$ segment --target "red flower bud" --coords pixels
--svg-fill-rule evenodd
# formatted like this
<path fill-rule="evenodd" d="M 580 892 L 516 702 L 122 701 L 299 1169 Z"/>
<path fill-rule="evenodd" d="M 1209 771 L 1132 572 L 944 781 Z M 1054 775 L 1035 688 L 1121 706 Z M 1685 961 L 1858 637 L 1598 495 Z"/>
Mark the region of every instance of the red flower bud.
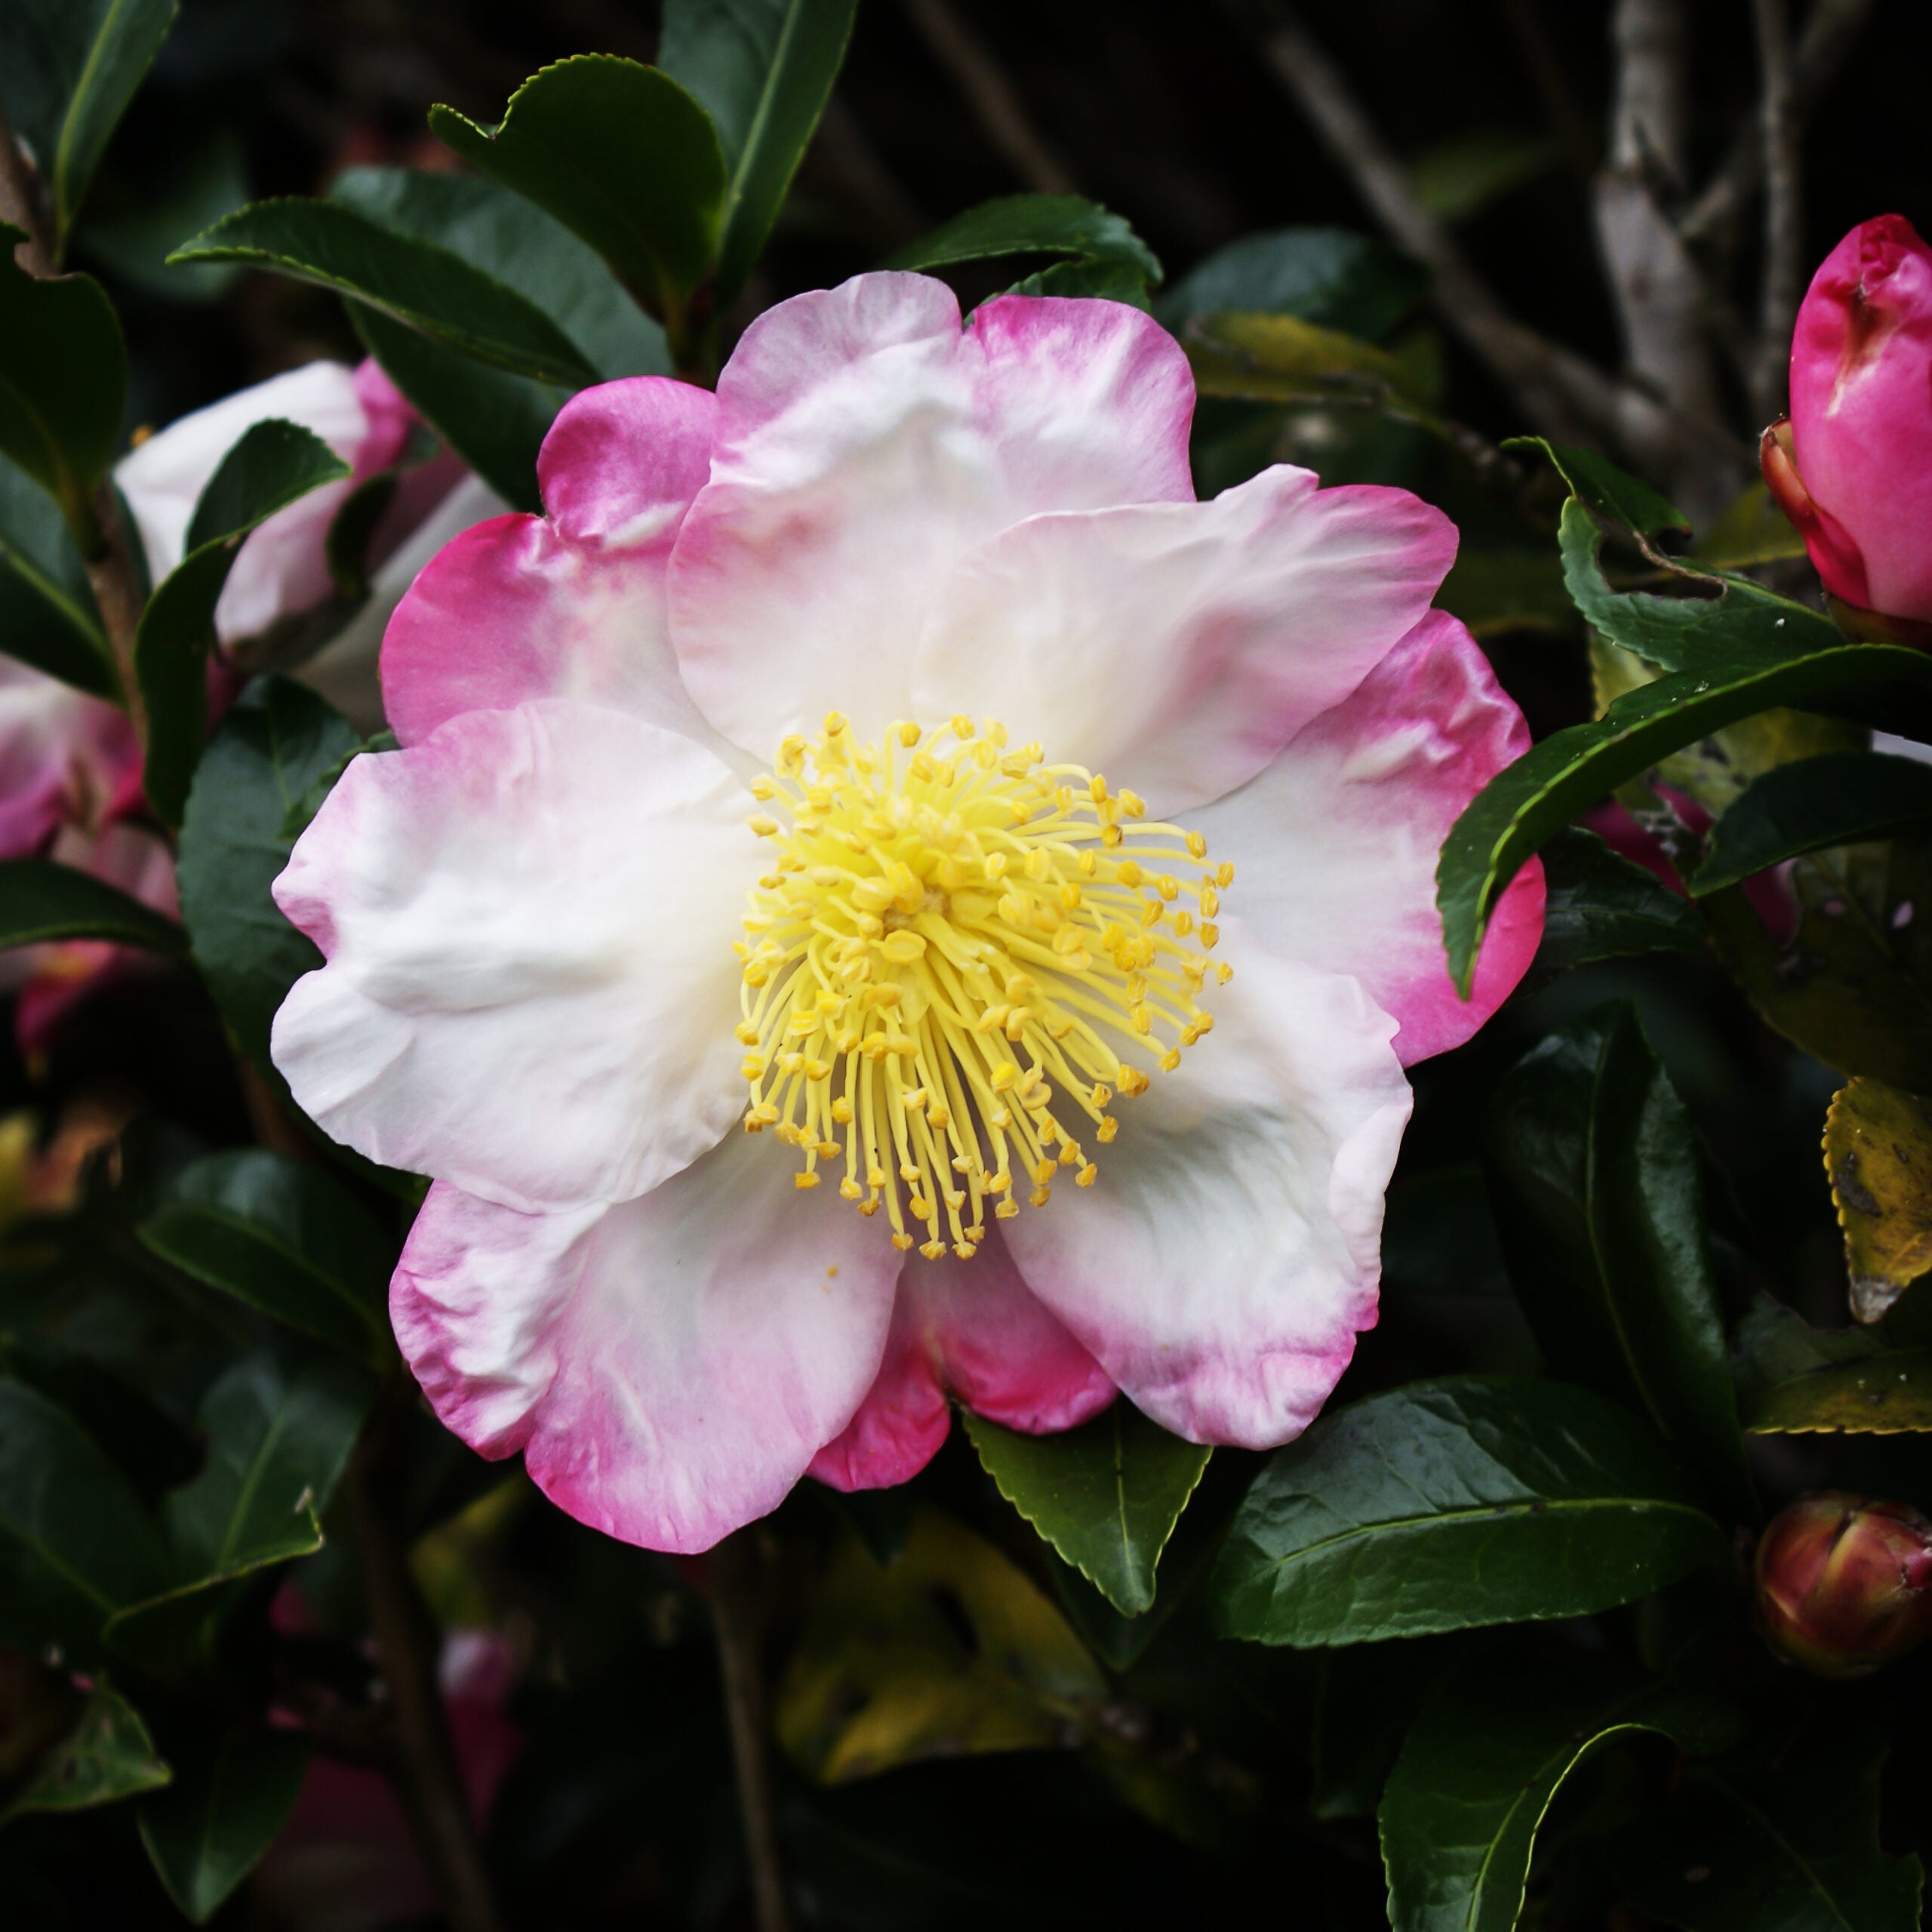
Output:
<path fill-rule="evenodd" d="M 1820 266 L 1798 313 L 1792 349 L 1789 423 L 1767 432 L 1760 454 L 1767 486 L 1802 534 L 1827 590 L 1847 605 L 1919 623 L 1932 617 L 1932 252 L 1904 217 L 1890 214 L 1866 222 L 1846 237 Z"/>
<path fill-rule="evenodd" d="M 1932 1633 L 1932 1521 L 1906 1505 L 1828 1491 L 1802 1498 L 1777 1515 L 1760 1539 L 1754 1566 L 1761 1626 L 1770 1644 L 1786 1658 L 1820 1675 L 1841 1678 L 1865 1675 L 1903 1654 Z"/>

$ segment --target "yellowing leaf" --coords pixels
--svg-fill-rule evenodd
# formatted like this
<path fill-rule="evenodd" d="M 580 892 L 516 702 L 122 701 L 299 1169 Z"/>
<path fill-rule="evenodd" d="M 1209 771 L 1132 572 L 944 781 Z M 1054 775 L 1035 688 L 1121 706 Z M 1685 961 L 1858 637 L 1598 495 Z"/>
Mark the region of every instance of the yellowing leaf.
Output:
<path fill-rule="evenodd" d="M 1191 325 L 1183 340 L 1201 395 L 1261 401 L 1317 402 L 1328 400 L 1371 403 L 1398 398 L 1407 404 L 1426 405 L 1431 399 L 1429 373 L 1416 356 L 1401 357 L 1351 337 L 1286 314 L 1227 313 L 1204 318 Z"/>
<path fill-rule="evenodd" d="M 1746 1426 L 1752 1433 L 1898 1433 L 1932 1431 L 1932 1349 L 1901 1350 L 1837 1364 L 1776 1386 L 1765 1392 L 1748 1410 Z"/>
<path fill-rule="evenodd" d="M 883 1568 L 853 1539 L 841 1549 L 820 1587 L 805 1633 L 778 1689 L 775 1725 L 783 1748 L 808 1774 L 829 1784 L 857 1779 L 923 1758 L 1018 1749 L 1068 1747 L 1083 1741 L 1087 1710 L 1106 1693 L 1101 1673 L 1055 1607 L 995 1547 L 940 1512 L 923 1506 L 916 1514 L 903 1552 Z"/>
<path fill-rule="evenodd" d="M 1867 1324 L 1880 1319 L 1910 1283 L 1932 1269 L 1932 1106 L 1914 1095 L 1866 1076 L 1854 1078 L 1835 1097 L 1827 1115 L 1824 1145 L 1826 1168 L 1845 1242 L 1852 1313 Z"/>

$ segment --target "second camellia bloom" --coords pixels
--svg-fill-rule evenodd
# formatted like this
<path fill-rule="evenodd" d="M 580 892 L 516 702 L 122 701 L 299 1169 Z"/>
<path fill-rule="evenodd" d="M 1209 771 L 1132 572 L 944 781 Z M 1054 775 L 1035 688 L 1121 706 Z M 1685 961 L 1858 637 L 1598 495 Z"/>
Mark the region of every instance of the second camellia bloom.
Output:
<path fill-rule="evenodd" d="M 1448 520 L 1400 490 L 1334 488 L 1284 466 L 1198 503 L 1187 466 L 1193 384 L 1179 347 L 1145 315 L 1109 303 L 1001 298 L 961 324 L 943 284 L 884 274 L 786 303 L 752 325 L 712 394 L 652 377 L 605 385 L 566 407 L 540 460 L 547 517 L 502 517 L 448 546 L 399 607 L 384 643 L 385 700 L 402 749 L 356 761 L 299 844 L 276 897 L 328 961 L 295 987 L 276 1024 L 275 1057 L 307 1111 L 369 1157 L 434 1177 L 392 1292 L 398 1340 L 443 1420 L 485 1454 L 524 1452 L 534 1479 L 573 1514 L 632 1541 L 694 1550 L 772 1507 L 807 1469 L 848 1487 L 903 1481 L 937 1448 L 952 1398 L 1022 1429 L 1072 1427 L 1122 1392 L 1158 1422 L 1195 1440 L 1266 1446 L 1291 1438 L 1318 1412 L 1375 1312 L 1382 1199 L 1411 1104 L 1402 1066 L 1466 1039 L 1521 977 L 1540 931 L 1540 875 L 1511 888 L 1467 1005 L 1449 984 L 1432 894 L 1436 850 L 1462 806 L 1527 740 L 1467 632 L 1429 605 L 1456 549 Z"/>

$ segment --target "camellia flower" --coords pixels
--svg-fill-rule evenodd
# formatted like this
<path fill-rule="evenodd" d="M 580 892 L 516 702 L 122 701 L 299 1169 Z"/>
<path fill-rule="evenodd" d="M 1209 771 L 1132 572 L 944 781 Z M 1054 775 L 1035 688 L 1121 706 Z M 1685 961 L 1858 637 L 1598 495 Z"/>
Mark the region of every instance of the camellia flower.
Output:
<path fill-rule="evenodd" d="M 333 592 L 325 549 L 329 522 L 355 484 L 401 461 L 419 419 L 373 361 L 355 368 L 318 361 L 230 395 L 146 439 L 116 466 L 115 476 L 141 539 L 151 577 L 157 582 L 181 561 L 189 525 L 202 491 L 232 445 L 254 423 L 280 417 L 311 429 L 353 467 L 353 476 L 312 492 L 264 522 L 242 546 L 217 610 L 217 638 L 228 648 L 320 606 Z M 44 854 L 92 873 L 171 916 L 178 911 L 171 856 L 163 838 L 139 820 L 143 801 L 140 750 L 127 716 L 115 706 L 17 662 L 0 657 L 0 859 Z M 4 983 L 20 992 L 16 1029 L 26 1050 L 37 1051 L 79 996 L 142 956 L 106 943 L 78 941 L 36 946 L 8 956 Z M 494 505 L 447 453 L 405 469 L 371 537 L 372 558 L 401 551 L 417 531 L 435 525 L 439 541 Z M 232 675 L 215 666 L 211 686 L 223 698 L 232 688 Z M 390 591 L 390 609 L 407 579 Z"/>
<path fill-rule="evenodd" d="M 1774 496 L 1804 536 L 1810 558 L 1832 596 L 1858 608 L 1921 623 L 1932 623 L 1932 252 L 1903 217 L 1888 215 L 1868 220 L 1848 234 L 1819 268 L 1798 313 L 1791 355 L 1791 418 L 1766 432 L 1761 450 L 1764 474 Z"/>
<path fill-rule="evenodd" d="M 402 749 L 352 763 L 277 881 L 277 902 L 325 954 L 278 1016 L 274 1054 L 304 1108 L 374 1160 L 434 1177 L 392 1287 L 398 1340 L 443 1420 L 486 1456 L 524 1451 L 531 1475 L 571 1514 L 634 1542 L 694 1551 L 773 1507 L 806 1470 L 845 1487 L 903 1481 L 944 1438 L 949 1398 L 1022 1430 L 1066 1429 L 1124 1393 L 1161 1425 L 1201 1442 L 1278 1444 L 1316 1414 L 1375 1315 L 1383 1195 L 1411 1101 L 1401 1065 L 1466 1039 L 1521 976 L 1540 932 L 1540 875 L 1511 888 L 1466 1005 L 1448 980 L 1432 882 L 1439 841 L 1472 792 L 1526 745 L 1524 725 L 1461 625 L 1428 606 L 1456 549 L 1454 526 L 1412 495 L 1279 467 L 1199 503 L 1188 469 L 1192 380 L 1179 346 L 1144 314 L 1109 302 L 1001 297 L 961 323 L 944 285 L 884 273 L 783 303 L 749 328 L 712 394 L 660 378 L 612 382 L 567 405 L 539 460 L 547 517 L 505 516 L 453 541 L 400 604 L 383 647 L 386 701 Z"/>

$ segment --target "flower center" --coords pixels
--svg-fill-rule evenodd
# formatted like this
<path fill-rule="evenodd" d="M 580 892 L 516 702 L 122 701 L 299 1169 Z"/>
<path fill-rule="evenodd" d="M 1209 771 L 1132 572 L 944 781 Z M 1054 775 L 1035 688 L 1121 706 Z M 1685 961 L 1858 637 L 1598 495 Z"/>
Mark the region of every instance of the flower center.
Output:
<path fill-rule="evenodd" d="M 1196 1000 L 1211 971 L 1224 984 L 1232 969 L 1211 961 L 1220 891 L 1232 881 L 1232 866 L 1209 866 L 1202 835 L 1146 820 L 1143 801 L 1077 765 L 1044 764 L 1037 743 L 1010 751 L 1004 726 L 956 717 L 927 740 L 916 724 L 895 724 L 881 746 L 857 743 L 843 715 L 832 712 L 816 741 L 790 736 L 752 793 L 772 809 L 748 820 L 777 854 L 750 894 L 740 955 L 748 1132 L 771 1128 L 804 1158 L 797 1187 L 819 1186 L 821 1164 L 843 1164 L 838 1192 L 869 1217 L 885 1207 L 897 1247 L 968 1259 L 985 1237 L 987 1201 L 998 1219 L 1017 1215 L 1016 1173 L 1041 1208 L 1063 1168 L 1082 1187 L 1097 1178 L 1081 1136 L 1103 1145 L 1115 1137 L 1114 1098 L 1145 1091 L 1149 1076 L 1116 1049 L 1137 1038 L 1164 1071 L 1213 1025 Z M 1199 910 L 1180 905 L 1184 881 Z"/>

